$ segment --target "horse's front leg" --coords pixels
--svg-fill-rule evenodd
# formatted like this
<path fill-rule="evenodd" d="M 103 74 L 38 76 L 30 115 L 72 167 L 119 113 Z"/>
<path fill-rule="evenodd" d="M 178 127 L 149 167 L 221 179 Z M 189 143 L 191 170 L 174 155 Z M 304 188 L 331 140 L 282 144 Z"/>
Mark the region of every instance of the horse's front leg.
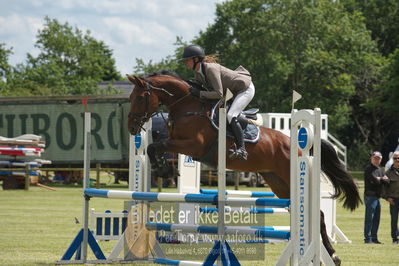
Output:
<path fill-rule="evenodd" d="M 151 165 L 152 170 L 157 177 L 165 177 L 169 171 L 170 167 L 165 157 L 165 152 L 185 154 L 186 155 L 196 158 L 200 157 L 204 152 L 203 146 L 198 141 L 194 139 L 182 140 L 173 140 L 169 139 L 163 141 L 150 144 L 147 148 L 147 153 L 149 157 Z"/>
<path fill-rule="evenodd" d="M 164 142 L 164 151 L 178 154 L 178 153 L 190 156 L 194 158 L 200 158 L 205 152 L 205 145 L 200 141 L 196 139 L 182 139 L 184 140 L 178 139 L 179 140 L 174 139 L 170 139 L 165 141 Z"/>
<path fill-rule="evenodd" d="M 151 169 L 155 176 L 158 177 L 166 178 L 170 175 L 169 174 L 170 167 L 165 156 L 165 151 L 164 149 L 165 147 L 163 142 L 156 142 L 149 145 L 148 145 L 147 149 L 147 153 L 150 161 L 151 167 Z"/>

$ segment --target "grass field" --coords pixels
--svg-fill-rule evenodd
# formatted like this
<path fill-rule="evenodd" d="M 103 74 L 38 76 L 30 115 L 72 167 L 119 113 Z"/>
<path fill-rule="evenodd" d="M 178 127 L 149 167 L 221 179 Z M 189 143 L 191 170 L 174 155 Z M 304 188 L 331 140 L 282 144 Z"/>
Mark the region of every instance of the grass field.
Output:
<path fill-rule="evenodd" d="M 36 187 L 31 187 L 29 191 L 6 191 L 0 190 L 0 265 L 53 265 L 55 261 L 59 260 L 71 242 L 82 225 L 83 200 L 81 187 L 75 186 L 66 187 L 58 186 L 56 191 L 51 191 Z M 386 201 L 382 201 L 382 214 L 379 234 L 379 238 L 383 245 L 363 244 L 363 227 L 364 205 L 352 213 L 343 209 L 339 206 L 337 212 L 337 223 L 346 235 L 352 240 L 352 244 L 335 244 L 334 246 L 344 265 L 399 265 L 399 245 L 392 245 L 390 237 L 390 228 L 389 209 Z M 243 265 L 274 265 L 286 244 L 265 245 L 266 260 L 262 261 L 242 261 Z M 96 199 L 90 200 L 90 207 L 102 212 L 108 209 L 118 212 L 123 208 L 121 200 Z M 267 216 L 267 225 L 287 225 L 288 219 L 281 216 Z M 113 240 L 108 242 L 99 242 L 107 256 L 115 243 Z M 119 186 L 110 185 L 107 187 L 126 189 L 127 184 L 125 183 Z M 164 190 L 170 192 L 176 190 L 170 189 Z M 79 220 L 79 224 L 75 222 L 75 217 Z M 242 190 L 249 190 L 245 187 L 241 187 Z M 105 182 L 110 183 L 107 176 Z M 198 255 L 198 260 L 203 259 Z M 259 188 L 251 190 L 262 190 Z"/>

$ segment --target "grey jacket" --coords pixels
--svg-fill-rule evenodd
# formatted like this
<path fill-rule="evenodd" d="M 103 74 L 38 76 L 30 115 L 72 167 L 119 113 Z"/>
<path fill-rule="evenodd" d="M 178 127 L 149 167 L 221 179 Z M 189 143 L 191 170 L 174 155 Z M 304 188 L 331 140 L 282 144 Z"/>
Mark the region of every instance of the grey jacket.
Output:
<path fill-rule="evenodd" d="M 399 199 L 399 169 L 395 168 L 392 166 L 391 168 L 387 170 L 385 174 L 389 179 L 389 184 L 383 188 L 383 198 L 392 198 Z"/>
<path fill-rule="evenodd" d="M 251 78 L 250 74 L 244 67 L 240 66 L 235 70 L 229 69 L 219 64 L 215 63 L 210 63 L 202 62 L 200 67 L 200 71 L 195 71 L 195 78 L 199 81 L 206 87 L 215 89 L 212 91 L 201 91 L 200 96 L 201 98 L 216 99 L 221 98 L 224 93 L 222 92 L 228 88 L 234 95 L 246 90 L 249 86 L 251 82 Z M 205 75 L 201 72 L 204 71 Z"/>

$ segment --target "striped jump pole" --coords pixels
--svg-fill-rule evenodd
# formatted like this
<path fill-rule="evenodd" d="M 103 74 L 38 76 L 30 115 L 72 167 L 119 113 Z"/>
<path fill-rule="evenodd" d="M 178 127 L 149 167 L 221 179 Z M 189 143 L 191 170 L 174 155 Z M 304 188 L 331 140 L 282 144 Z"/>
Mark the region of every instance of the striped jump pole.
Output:
<path fill-rule="evenodd" d="M 25 176 L 27 174 L 30 176 L 39 176 L 39 173 L 38 173 L 34 171 L 25 172 L 21 171 L 0 171 L 0 175 L 4 175 L 21 176 Z"/>
<path fill-rule="evenodd" d="M 140 200 L 154 202 L 185 202 L 209 204 L 214 204 L 212 205 L 221 204 L 218 201 L 218 195 L 196 194 L 172 193 L 141 192 L 112 190 L 98 189 L 88 188 L 84 190 L 84 195 L 91 197 L 109 198 L 120 199 L 127 199 Z M 241 206 L 245 207 L 252 206 L 287 207 L 290 205 L 290 200 L 286 199 L 242 198 L 227 198 L 224 202 L 230 206 Z"/>
<path fill-rule="evenodd" d="M 17 167 L 21 167 L 29 165 L 30 166 L 34 168 L 36 167 L 40 167 L 42 165 L 38 162 L 20 161 L 0 161 L 0 165 L 4 165 L 13 167 L 13 166 Z"/>
<path fill-rule="evenodd" d="M 169 265 L 184 266 L 196 266 L 203 265 L 203 262 L 198 262 L 179 260 L 174 260 L 163 258 L 155 258 L 153 262 L 157 264 Z"/>
<path fill-rule="evenodd" d="M 269 244 L 274 243 L 272 244 L 279 243 L 285 243 L 288 241 L 285 239 L 266 239 L 248 240 L 244 240 L 238 239 L 240 240 L 236 240 L 232 241 L 232 240 L 227 241 L 231 244 Z M 202 239 L 198 238 L 194 240 L 192 239 L 188 239 L 178 240 L 179 245 L 180 244 L 184 244 L 203 243 L 214 243 L 214 239 L 203 237 Z M 173 240 L 167 240 L 161 243 L 167 244 L 170 243 L 177 243 L 172 241 L 175 239 L 171 239 Z"/>
<path fill-rule="evenodd" d="M 230 190 L 226 190 L 225 193 L 225 195 L 233 197 L 256 197 L 254 198 L 268 197 L 272 198 L 276 196 L 275 195 L 273 192 L 263 191 L 244 191 Z M 203 194 L 218 194 L 218 190 L 214 189 L 200 189 L 200 193 Z"/>
<path fill-rule="evenodd" d="M 233 207 L 226 207 L 225 210 L 226 213 L 233 212 L 240 212 L 240 213 L 244 212 L 248 212 L 252 214 L 288 214 L 289 212 L 287 208 L 253 208 Z M 216 207 L 200 207 L 199 211 L 202 213 L 213 213 L 218 212 L 218 208 Z"/>
<path fill-rule="evenodd" d="M 279 231 L 274 229 L 289 229 L 286 227 L 277 228 L 271 227 L 263 227 L 241 226 L 224 226 L 225 235 L 244 235 L 256 238 L 264 238 L 281 239 L 288 240 L 290 236 L 290 231 Z M 179 224 L 157 223 L 147 223 L 145 227 L 149 230 L 153 230 L 171 232 L 193 233 L 210 234 L 218 234 L 218 227 L 216 226 L 195 225 Z"/>

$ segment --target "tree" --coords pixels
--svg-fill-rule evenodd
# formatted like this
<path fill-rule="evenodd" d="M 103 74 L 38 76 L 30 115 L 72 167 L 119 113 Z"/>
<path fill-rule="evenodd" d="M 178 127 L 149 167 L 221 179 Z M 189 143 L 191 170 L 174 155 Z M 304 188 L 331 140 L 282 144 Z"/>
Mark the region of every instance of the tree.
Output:
<path fill-rule="evenodd" d="M 378 76 L 378 81 L 370 79 L 371 83 L 375 88 L 372 94 L 367 90 L 363 90 L 363 99 L 356 99 L 357 105 L 357 114 L 364 117 L 361 129 L 362 134 L 367 135 L 362 132 L 369 132 L 367 139 L 373 146 L 386 151 L 391 151 L 396 146 L 399 135 L 399 124 L 394 117 L 395 111 L 399 97 L 398 91 L 399 85 L 398 81 L 399 75 L 398 51 L 399 47 L 399 2 L 391 0 L 365 1 L 361 0 L 346 0 L 341 2 L 350 13 L 360 13 L 364 18 L 364 22 L 367 28 L 371 33 L 372 39 L 377 42 L 379 50 L 384 57 L 384 62 L 381 66 L 381 70 Z"/>
<path fill-rule="evenodd" d="M 379 49 L 384 56 L 387 56 L 393 52 L 397 48 L 399 48 L 399 1 L 395 0 L 381 0 L 375 1 L 353 0 L 345 0 L 340 2 L 351 12 L 360 12 L 365 17 L 364 21 L 367 27 L 371 32 L 373 40 L 377 41 Z"/>
<path fill-rule="evenodd" d="M 13 79 L 13 87 L 26 93 L 34 95 L 47 95 L 90 94 L 99 93 L 97 86 L 98 82 L 117 80 L 121 78 L 115 67 L 115 61 L 112 57 L 112 50 L 107 47 L 102 41 L 98 41 L 91 37 L 89 31 L 84 33 L 76 27 L 72 27 L 67 23 L 61 24 L 55 19 L 51 19 L 45 16 L 45 24 L 43 29 L 38 31 L 36 46 L 40 51 L 39 56 L 35 57 L 28 53 L 26 66 L 21 64 L 16 67 Z"/>
<path fill-rule="evenodd" d="M 358 148 L 366 158 L 366 149 L 379 147 L 386 136 L 383 128 L 387 127 L 388 118 L 382 109 L 371 104 L 379 96 L 381 83 L 384 77 L 385 58 L 379 53 L 377 44 L 371 37 L 370 31 L 366 27 L 362 13 L 358 12 L 350 12 L 338 1 L 321 0 L 317 1 L 297 0 L 232 0 L 217 5 L 215 21 L 204 30 L 193 42 L 203 46 L 207 54 L 218 53 L 222 64 L 233 69 L 242 64 L 250 71 L 256 88 L 256 93 L 252 105 L 259 106 L 262 112 L 289 112 L 291 108 L 291 97 L 293 88 L 303 95 L 303 99 L 296 104 L 296 108 L 310 108 L 319 107 L 329 115 L 329 130 L 347 145 Z"/>
<path fill-rule="evenodd" d="M 0 43 L 0 94 L 1 94 L 6 91 L 7 87 L 7 83 L 6 83 L 8 75 L 10 74 L 12 68 L 11 67 L 8 61 L 9 56 L 12 54 L 12 50 L 11 49 L 7 49 L 5 44 L 4 43 Z"/>
<path fill-rule="evenodd" d="M 192 78 L 192 71 L 188 70 L 180 59 L 183 53 L 183 49 L 189 44 L 183 41 L 181 37 L 177 37 L 174 45 L 176 46 L 175 53 L 172 57 L 172 55 L 168 56 L 164 59 L 159 62 L 154 63 L 150 61 L 146 64 L 142 59 L 136 58 L 136 65 L 134 69 L 134 74 L 139 75 L 143 75 L 148 74 L 162 70 L 168 69 L 174 71 L 180 75 L 184 79 L 188 79 Z"/>
<path fill-rule="evenodd" d="M 217 7 L 215 23 L 209 26 L 207 30 L 201 33 L 198 41 L 210 53 L 217 53 L 221 55 L 222 62 L 232 69 L 241 64 L 250 70 L 256 89 L 255 104 L 260 106 L 262 111 L 281 111 L 286 112 L 290 110 L 291 95 L 294 88 L 304 96 L 297 108 L 304 107 L 308 108 L 319 107 L 325 112 L 329 114 L 331 129 L 335 134 L 352 123 L 350 117 L 352 113 L 350 102 L 355 95 L 363 90 L 368 79 L 374 79 L 379 72 L 379 55 L 375 45 L 363 23 L 363 18 L 358 14 L 350 14 L 338 3 L 330 1 L 317 1 L 315 5 L 310 1 L 261 1 L 238 0 L 227 2 Z"/>
<path fill-rule="evenodd" d="M 399 133 L 399 120 L 397 119 L 399 96 L 399 47 L 388 57 L 388 62 L 382 71 L 385 75 L 381 85 L 379 88 L 379 97 L 376 97 L 372 103 L 373 107 L 377 107 L 383 110 L 383 111 L 387 126 L 380 129 L 385 133 L 386 139 L 381 149 L 391 153 L 398 143 Z"/>

